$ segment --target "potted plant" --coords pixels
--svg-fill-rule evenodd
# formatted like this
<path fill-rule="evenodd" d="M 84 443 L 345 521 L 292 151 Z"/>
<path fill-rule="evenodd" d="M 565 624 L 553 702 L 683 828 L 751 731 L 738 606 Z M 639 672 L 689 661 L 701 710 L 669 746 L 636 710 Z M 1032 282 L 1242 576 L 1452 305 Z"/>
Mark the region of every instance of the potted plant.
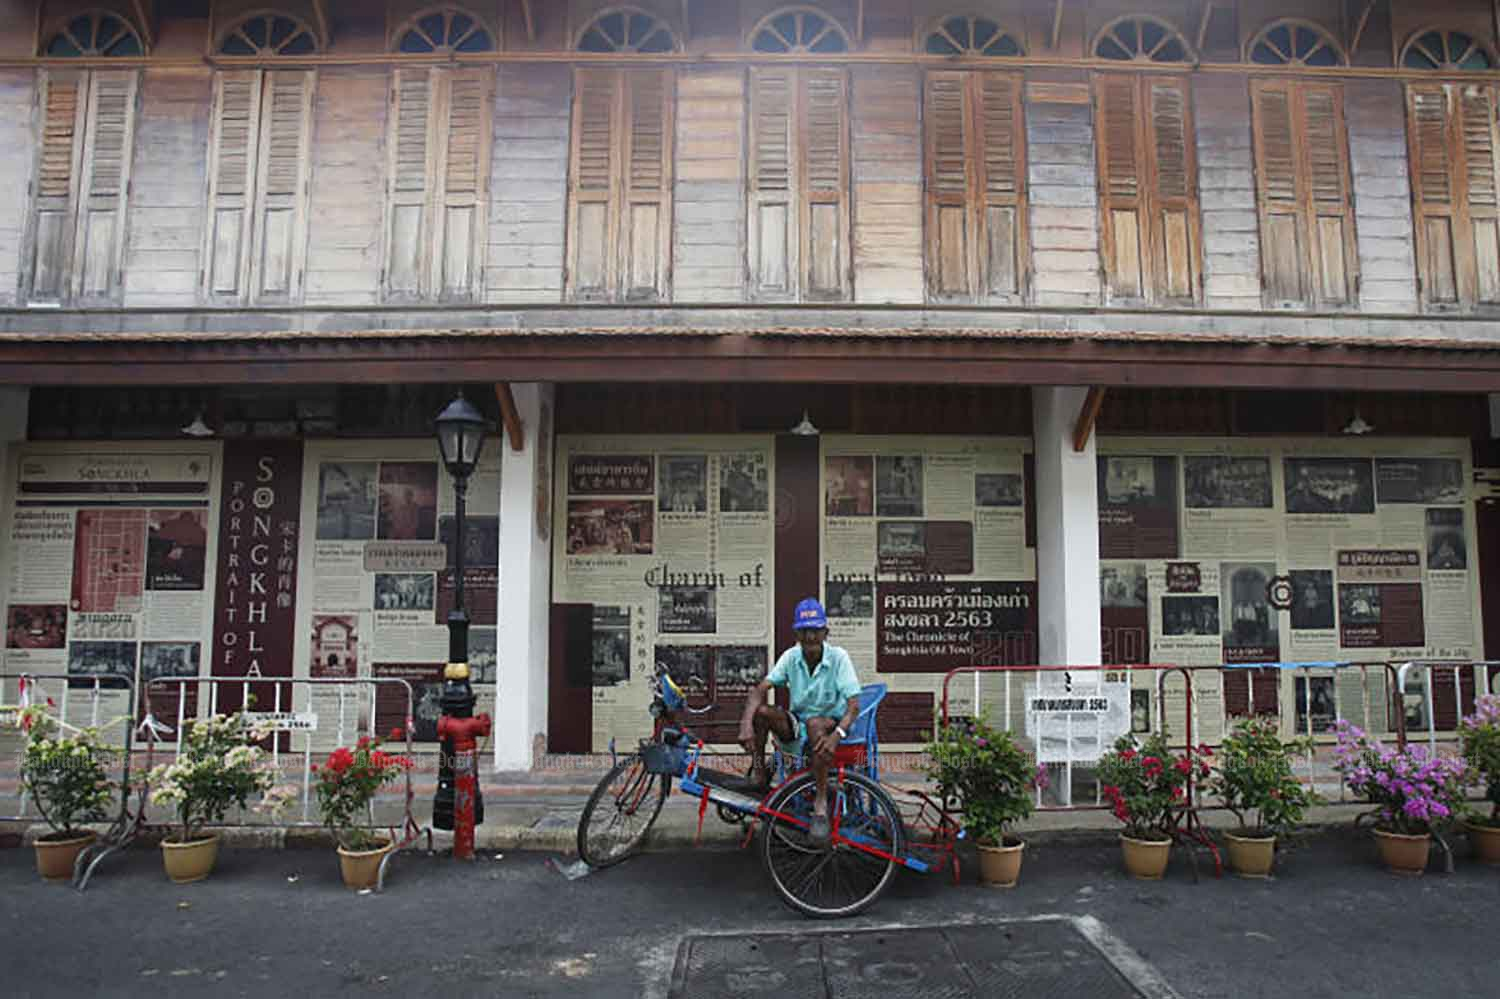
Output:
<path fill-rule="evenodd" d="M 46 880 L 64 880 L 72 877 L 77 856 L 97 839 L 95 832 L 82 828 L 83 823 L 103 819 L 117 785 L 110 781 L 107 770 L 118 753 L 100 744 L 98 729 L 84 727 L 71 736 L 62 736 L 58 722 L 47 714 L 43 707 L 34 705 L 18 713 L 17 725 L 27 733 L 20 773 L 22 785 L 51 831 L 33 841 L 38 872 Z"/>
<path fill-rule="evenodd" d="M 1483 863 L 1500 865 L 1500 696 L 1485 693 L 1476 700 L 1475 714 L 1461 719 L 1460 730 L 1463 756 L 1471 770 L 1485 784 L 1486 798 L 1491 806 L 1488 816 L 1471 808 L 1467 813 L 1466 829 L 1475 853 Z"/>
<path fill-rule="evenodd" d="M 1377 807 L 1374 832 L 1383 862 L 1393 872 L 1420 876 L 1426 868 L 1433 828 L 1449 824 L 1462 809 L 1468 772 L 1462 759 L 1429 755 L 1421 746 L 1410 746 L 1404 750 L 1397 750 L 1369 738 L 1360 728 L 1342 720 L 1336 723 L 1335 767 L 1352 790 Z"/>
<path fill-rule="evenodd" d="M 1126 825 L 1120 839 L 1126 870 L 1135 878 L 1158 880 L 1164 875 L 1174 837 L 1174 811 L 1187 800 L 1186 787 L 1196 767 L 1199 777 L 1208 777 L 1208 766 L 1204 758 L 1210 754 L 1206 745 L 1177 756 L 1170 751 L 1163 733 L 1150 736 L 1139 749 L 1131 735 L 1121 736 L 1112 751 L 1101 757 L 1098 769 L 1101 792 L 1117 819 Z"/>
<path fill-rule="evenodd" d="M 354 748 L 340 747 L 332 751 L 323 765 L 314 769 L 317 778 L 316 789 L 321 814 L 335 841 L 344 883 L 350 888 L 366 888 L 377 884 L 380 863 L 391 846 L 391 840 L 362 825 L 361 821 L 377 792 L 413 766 L 411 759 L 381 751 L 381 740 L 361 737 Z"/>
<path fill-rule="evenodd" d="M 1034 765 L 1026 753 L 1015 743 L 1009 732 L 992 729 L 982 719 L 955 721 L 944 727 L 929 746 L 927 771 L 944 799 L 956 797 L 961 804 L 964 835 L 974 840 L 978 850 L 981 883 L 992 886 L 1013 887 L 1018 878 L 1026 844 L 1008 831 L 1012 823 L 1027 818 L 1033 810 L 1033 793 L 1046 784 L 1045 770 Z"/>
<path fill-rule="evenodd" d="M 1243 877 L 1268 877 L 1273 865 L 1277 837 L 1300 823 L 1307 808 L 1317 800 L 1315 795 L 1298 780 L 1293 771 L 1292 755 L 1310 750 L 1312 741 L 1306 738 L 1285 742 L 1280 737 L 1278 720 L 1266 716 L 1242 720 L 1222 742 L 1217 756 L 1217 772 L 1208 785 L 1240 823 L 1236 832 L 1226 834 L 1230 866 Z"/>
<path fill-rule="evenodd" d="M 282 809 L 295 795 L 295 788 L 275 785 L 276 772 L 270 758 L 257 744 L 271 733 L 253 728 L 243 712 L 197 720 L 186 728 L 175 761 L 154 768 L 148 777 L 152 805 L 175 808 L 179 829 L 162 841 L 165 871 L 174 882 L 184 883 L 202 880 L 212 871 L 218 852 L 218 835 L 204 831 L 205 824 L 221 822 L 231 806 L 246 808 L 253 796 L 260 795 L 254 810 L 273 813 Z"/>

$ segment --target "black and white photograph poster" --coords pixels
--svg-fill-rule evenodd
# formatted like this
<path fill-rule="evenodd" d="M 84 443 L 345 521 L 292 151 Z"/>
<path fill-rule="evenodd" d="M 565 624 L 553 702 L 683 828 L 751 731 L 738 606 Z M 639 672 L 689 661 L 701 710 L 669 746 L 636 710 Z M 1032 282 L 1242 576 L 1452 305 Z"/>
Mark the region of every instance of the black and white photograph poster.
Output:
<path fill-rule="evenodd" d="M 1098 492 L 1100 543 L 1100 557 L 1107 559 L 1140 559 L 1177 558 L 1179 553 L 1176 458 L 1168 456 L 1099 456 L 1098 461 Z"/>
<path fill-rule="evenodd" d="M 1290 628 L 1299 631 L 1312 631 L 1331 630 L 1335 626 L 1333 574 L 1331 570 L 1293 570 L 1288 573 L 1292 592 L 1292 601 L 1290 609 Z"/>
<path fill-rule="evenodd" d="M 1455 458 L 1377 458 L 1375 463 L 1377 500 L 1383 504 L 1456 504 L 1464 501 L 1462 461 Z"/>
<path fill-rule="evenodd" d="M 408 611 L 430 611 L 434 610 L 435 590 L 435 576 L 431 573 L 376 573 L 374 580 L 374 609 L 381 611 L 391 610 Z"/>
<path fill-rule="evenodd" d="M 1317 734 L 1332 731 L 1337 719 L 1337 710 L 1333 676 L 1297 676 L 1295 691 L 1296 721 L 1296 735 Z"/>
<path fill-rule="evenodd" d="M 874 583 L 868 580 L 830 580 L 825 583 L 825 604 L 828 616 L 832 618 L 851 619 L 869 619 L 874 617 Z"/>
<path fill-rule="evenodd" d="M 67 670 L 70 678 L 69 687 L 90 687 L 95 679 L 119 678 L 127 681 L 135 677 L 138 645 L 134 642 L 108 641 L 78 641 L 69 643 Z"/>
<path fill-rule="evenodd" d="M 596 687 L 610 687 L 629 682 L 630 676 L 630 608 L 623 606 L 595 605 L 592 615 L 592 684 Z"/>
<path fill-rule="evenodd" d="M 1020 473 L 975 473 L 975 506 L 983 508 L 1010 508 L 1024 506 L 1024 476 Z"/>
<path fill-rule="evenodd" d="M 375 537 L 378 490 L 376 462 L 324 462 L 319 466 L 316 538 L 320 540 L 369 540 Z"/>
<path fill-rule="evenodd" d="M 724 646 L 715 648 L 716 660 L 714 668 L 715 696 L 721 696 L 726 693 L 744 693 L 760 682 L 768 672 L 768 652 L 765 646 Z"/>
<path fill-rule="evenodd" d="M 1462 507 L 1429 508 L 1425 511 L 1426 531 L 1427 565 L 1428 571 L 1462 571 L 1467 569 L 1467 552 L 1464 525 L 1464 511 Z"/>
<path fill-rule="evenodd" d="M 924 458 L 916 455 L 898 456 L 879 455 L 876 459 L 876 515 L 882 517 L 922 517 L 924 505 Z"/>
<path fill-rule="evenodd" d="M 716 632 L 716 588 L 707 586 L 664 586 L 657 589 L 658 607 L 658 634 L 712 634 Z"/>
<path fill-rule="evenodd" d="M 655 650 L 656 661 L 664 665 L 673 681 L 688 695 L 701 697 L 710 693 L 712 680 L 711 649 L 705 646 L 656 645 Z"/>
<path fill-rule="evenodd" d="M 1168 596 L 1162 598 L 1163 634 L 1167 636 L 1212 636 L 1220 633 L 1219 598 L 1215 596 Z"/>
<path fill-rule="evenodd" d="M 1185 456 L 1184 461 L 1184 489 L 1185 507 L 1192 509 L 1271 509 L 1273 504 L 1270 458 L 1261 457 L 1213 455 L 1209 456 Z"/>
<path fill-rule="evenodd" d="M 1223 622 L 1223 654 L 1226 663 L 1275 663 L 1280 659 L 1277 613 L 1270 605 L 1268 587 L 1277 574 L 1275 563 L 1222 563 L 1220 571 L 1220 581 Z"/>
<path fill-rule="evenodd" d="M 660 511 L 666 513 L 700 514 L 707 512 L 707 466 L 708 460 L 706 455 L 668 455 L 659 457 L 658 507 Z"/>
<path fill-rule="evenodd" d="M 1284 459 L 1284 484 L 1286 499 L 1286 512 L 1290 514 L 1373 514 L 1375 498 L 1372 461 L 1362 458 L 1288 458 Z"/>
<path fill-rule="evenodd" d="M 764 451 L 724 454 L 720 460 L 720 486 L 719 509 L 725 513 L 767 512 L 769 508 L 769 477 L 767 456 Z"/>

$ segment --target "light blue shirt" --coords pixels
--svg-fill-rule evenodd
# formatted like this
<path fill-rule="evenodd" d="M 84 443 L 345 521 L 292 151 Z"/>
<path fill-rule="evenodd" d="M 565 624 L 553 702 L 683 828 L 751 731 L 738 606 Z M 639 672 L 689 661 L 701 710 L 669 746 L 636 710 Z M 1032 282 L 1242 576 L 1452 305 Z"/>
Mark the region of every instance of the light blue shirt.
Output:
<path fill-rule="evenodd" d="M 841 648 L 824 642 L 822 659 L 814 670 L 809 670 L 800 645 L 793 646 L 782 654 L 765 679 L 772 685 L 789 689 L 792 712 L 801 721 L 816 717 L 842 718 L 847 708 L 848 700 L 861 694 L 861 685 L 847 652 Z"/>

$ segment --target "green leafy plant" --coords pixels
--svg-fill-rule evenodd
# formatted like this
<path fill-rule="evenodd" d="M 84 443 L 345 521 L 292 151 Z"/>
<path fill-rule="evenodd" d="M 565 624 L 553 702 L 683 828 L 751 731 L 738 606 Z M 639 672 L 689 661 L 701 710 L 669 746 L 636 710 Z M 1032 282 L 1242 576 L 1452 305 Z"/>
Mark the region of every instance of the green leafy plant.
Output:
<path fill-rule="evenodd" d="M 101 744 L 98 728 L 84 728 L 69 736 L 62 736 L 59 723 L 40 706 L 31 706 L 18 712 L 17 725 L 26 732 L 26 742 L 21 765 L 21 779 L 25 792 L 31 797 L 43 819 L 53 831 L 47 838 L 60 840 L 77 838 L 86 831 L 79 828 L 82 823 L 103 820 L 117 787 L 109 778 L 109 768 L 119 755 L 117 751 Z"/>
<path fill-rule="evenodd" d="M 1173 839 L 1174 812 L 1186 802 L 1186 789 L 1191 775 L 1207 778 L 1209 771 L 1207 760 L 1212 754 L 1206 745 L 1190 748 L 1181 755 L 1173 754 L 1168 747 L 1165 735 L 1152 734 L 1138 749 L 1132 735 L 1121 736 L 1111 751 L 1101 758 L 1097 769 L 1102 792 L 1116 818 L 1126 825 L 1125 835 L 1133 839 L 1157 842 Z"/>
<path fill-rule="evenodd" d="M 1294 754 L 1311 750 L 1312 741 L 1307 738 L 1285 741 L 1280 738 L 1278 721 L 1272 717 L 1247 718 L 1237 724 L 1219 747 L 1215 773 L 1208 783 L 1209 789 L 1221 797 L 1225 807 L 1235 815 L 1240 824 L 1242 834 L 1261 838 L 1281 835 L 1300 823 L 1308 807 L 1318 802 L 1317 796 L 1300 782 L 1293 771 L 1292 758 Z"/>
<path fill-rule="evenodd" d="M 339 845 L 350 851 L 365 851 L 377 847 L 382 840 L 372 831 L 358 824 L 377 792 L 413 766 L 411 758 L 386 753 L 380 749 L 381 739 L 361 738 L 353 749 L 342 747 L 333 750 L 323 765 L 315 768 L 317 778 L 316 791 L 323 820 Z"/>
<path fill-rule="evenodd" d="M 1490 814 L 1485 816 L 1471 810 L 1470 820 L 1478 824 L 1500 828 L 1500 696 L 1485 693 L 1477 699 L 1475 713 L 1462 719 L 1459 730 L 1463 756 L 1470 768 L 1485 785 L 1487 801 L 1491 804 Z"/>
<path fill-rule="evenodd" d="M 944 798 L 956 797 L 962 805 L 964 833 L 981 846 L 1001 846 L 1007 843 L 1009 826 L 1030 816 L 1033 809 L 1033 793 L 1047 784 L 1045 769 L 1037 767 L 1007 731 L 992 729 L 983 719 L 953 721 L 938 731 L 937 736 L 926 748 L 929 757 L 926 769 Z"/>
<path fill-rule="evenodd" d="M 185 843 L 200 838 L 204 824 L 221 822 L 232 806 L 274 814 L 289 804 L 297 792 L 293 787 L 275 784 L 276 770 L 269 756 L 255 744 L 265 740 L 271 733 L 254 728 L 243 712 L 194 721 L 184 734 L 178 756 L 173 762 L 155 767 L 148 776 L 151 804 L 176 809 L 180 830 L 175 841 Z M 261 797 L 252 807 L 248 805 L 253 794 Z"/>

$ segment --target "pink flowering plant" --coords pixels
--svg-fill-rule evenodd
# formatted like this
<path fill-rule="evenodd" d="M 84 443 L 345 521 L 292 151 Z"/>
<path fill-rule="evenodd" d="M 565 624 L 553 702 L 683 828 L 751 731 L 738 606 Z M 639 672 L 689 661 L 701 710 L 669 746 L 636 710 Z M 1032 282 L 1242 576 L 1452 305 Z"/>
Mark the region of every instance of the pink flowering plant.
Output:
<path fill-rule="evenodd" d="M 1409 746 L 1404 752 L 1370 738 L 1364 731 L 1341 719 L 1335 726 L 1337 740 L 1334 766 L 1351 789 L 1376 807 L 1377 828 L 1383 831 L 1406 835 L 1425 835 L 1453 820 L 1463 807 L 1468 773 L 1463 759 L 1431 755 L 1421 746 Z"/>
<path fill-rule="evenodd" d="M 1462 718 L 1459 729 L 1463 757 L 1477 778 L 1485 784 L 1486 798 L 1491 806 L 1490 815 L 1472 814 L 1469 819 L 1479 825 L 1500 827 L 1500 695 L 1486 694 L 1477 698 L 1474 715 Z"/>
<path fill-rule="evenodd" d="M 1164 734 L 1152 734 L 1138 749 L 1132 735 L 1121 736 L 1112 751 L 1102 756 L 1097 769 L 1102 795 L 1115 817 L 1125 825 L 1125 835 L 1133 839 L 1156 842 L 1172 839 L 1175 812 L 1187 803 L 1187 788 L 1192 777 L 1207 778 L 1210 772 L 1207 760 L 1213 755 L 1206 745 L 1190 748 L 1179 755 L 1169 749 Z"/>
<path fill-rule="evenodd" d="M 1301 822 L 1306 809 L 1319 799 L 1297 779 L 1292 766 L 1292 754 L 1310 751 L 1313 741 L 1309 738 L 1285 741 L 1280 738 L 1278 721 L 1274 717 L 1260 716 L 1242 720 L 1221 743 L 1215 772 L 1208 784 L 1208 790 L 1220 796 L 1225 807 L 1235 815 L 1241 826 L 1241 835 L 1260 838 L 1282 835 Z"/>
<path fill-rule="evenodd" d="M 941 729 L 926 748 L 929 757 L 926 769 L 944 799 L 957 798 L 962 808 L 964 833 L 979 845 L 997 847 L 1018 842 L 1008 831 L 1010 826 L 1032 814 L 1034 793 L 1047 786 L 1046 770 L 1036 765 L 1007 731 L 991 728 L 982 718 L 954 720 Z"/>

